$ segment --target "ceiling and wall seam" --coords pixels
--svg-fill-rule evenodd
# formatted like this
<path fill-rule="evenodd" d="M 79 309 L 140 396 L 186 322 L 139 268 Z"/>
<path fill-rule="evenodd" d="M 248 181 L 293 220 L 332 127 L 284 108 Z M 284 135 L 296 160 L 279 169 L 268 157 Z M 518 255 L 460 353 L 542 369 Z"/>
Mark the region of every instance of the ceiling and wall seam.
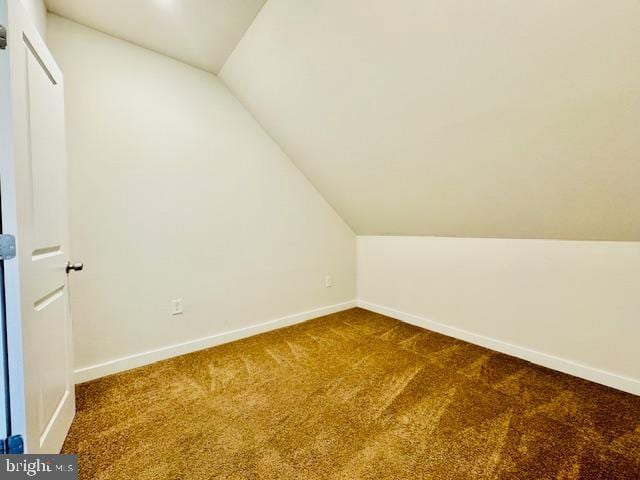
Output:
<path fill-rule="evenodd" d="M 236 43 L 224 60 L 219 70 L 216 74 L 217 76 L 223 70 L 228 60 L 233 54 L 240 43 L 254 23 L 263 10 L 268 0 L 260 7 L 251 21 L 244 30 L 241 36 Z"/>
<path fill-rule="evenodd" d="M 284 154 L 301 173 L 306 178 L 308 182 L 319 194 L 336 213 L 350 230 L 356 235 L 358 235 L 354 227 L 329 200 L 306 173 L 293 158 L 274 134 L 260 120 L 256 115 L 252 108 L 247 104 L 236 94 L 228 83 L 224 80 L 220 74 L 224 69 L 230 58 L 232 58 L 236 50 L 244 38 L 251 29 L 263 11 L 269 0 L 267 0 L 262 6 L 250 24 L 249 24 L 241 37 L 225 60 L 217 75 L 221 82 L 260 126 L 280 149 Z"/>
<path fill-rule="evenodd" d="M 141 48 L 159 55 L 161 55 L 188 67 L 193 68 L 208 74 L 219 78 L 217 74 L 212 73 L 212 72 L 201 67 L 197 66 L 175 57 L 144 46 L 130 40 L 117 36 L 95 27 L 84 24 L 66 16 L 47 10 L 47 15 L 55 16 L 82 26 L 103 34 L 119 41 L 125 42 L 138 48 Z"/>
<path fill-rule="evenodd" d="M 266 134 L 282 152 L 286 157 L 304 177 L 312 188 L 320 195 L 329 206 L 339 217 L 344 223 L 356 236 L 359 235 L 356 231 L 354 227 L 330 201 L 322 192 L 305 172 L 300 167 L 293 159 L 293 158 L 284 148 L 282 144 L 260 120 L 255 114 L 249 106 L 244 103 L 241 99 L 219 75 L 216 75 L 222 84 L 254 120 Z"/>
<path fill-rule="evenodd" d="M 84 24 L 73 19 L 67 16 L 52 12 L 48 10 L 46 14 L 51 15 L 79 24 L 115 39 L 126 42 L 137 47 L 146 49 L 155 53 L 161 55 L 188 66 L 202 71 L 212 75 L 217 75 L 201 67 L 184 61 L 178 58 L 156 50 L 147 47 L 127 39 L 117 36 L 98 28 Z"/>

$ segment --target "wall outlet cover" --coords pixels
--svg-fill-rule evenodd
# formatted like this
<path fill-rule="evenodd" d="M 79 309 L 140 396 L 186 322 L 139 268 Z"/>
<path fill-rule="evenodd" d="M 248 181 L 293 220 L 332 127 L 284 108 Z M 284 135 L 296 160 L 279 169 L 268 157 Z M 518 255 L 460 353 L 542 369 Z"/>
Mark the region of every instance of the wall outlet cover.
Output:
<path fill-rule="evenodd" d="M 183 298 L 180 298 L 172 300 L 172 315 L 178 315 L 183 313 Z"/>

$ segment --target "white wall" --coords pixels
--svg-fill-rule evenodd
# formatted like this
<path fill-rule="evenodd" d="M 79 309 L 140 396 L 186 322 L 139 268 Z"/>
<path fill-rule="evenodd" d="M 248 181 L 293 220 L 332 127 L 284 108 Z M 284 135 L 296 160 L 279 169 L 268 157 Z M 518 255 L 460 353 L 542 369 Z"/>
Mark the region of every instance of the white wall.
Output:
<path fill-rule="evenodd" d="M 42 37 L 46 39 L 47 31 L 47 12 L 45 4 L 43 0 L 20 0 L 27 11 L 31 17 L 33 22 Z"/>
<path fill-rule="evenodd" d="M 425 235 L 503 238 L 543 238 L 597 240 L 640 240 L 640 134 L 640 4 L 639 0 L 521 1 L 491 0 L 269 0 L 224 66 L 220 76 L 359 235 Z"/>
<path fill-rule="evenodd" d="M 568 241 L 365 236 L 358 238 L 358 298 L 363 306 L 454 336 L 522 357 L 544 365 L 640 394 L 640 242 L 576 242 Z"/>
<path fill-rule="evenodd" d="M 73 274 L 71 286 L 76 365 L 84 379 L 147 360 L 206 345 L 209 340 L 88 371 L 82 369 L 104 362 L 344 302 L 355 299 L 355 235 L 269 137 L 215 76 L 52 15 L 49 19 L 49 44 L 65 76 L 71 207 L 72 260 L 85 262 L 85 272 Z M 184 315 L 171 316 L 171 299 L 184 298 Z M 333 288 L 324 288 L 324 275 L 333 275 Z"/>

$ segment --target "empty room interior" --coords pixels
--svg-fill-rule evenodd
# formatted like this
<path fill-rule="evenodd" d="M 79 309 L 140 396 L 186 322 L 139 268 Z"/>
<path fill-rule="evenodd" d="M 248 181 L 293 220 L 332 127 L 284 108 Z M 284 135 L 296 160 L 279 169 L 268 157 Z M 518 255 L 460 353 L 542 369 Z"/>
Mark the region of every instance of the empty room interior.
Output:
<path fill-rule="evenodd" d="M 44 478 L 52 464 L 71 480 L 348 479 L 640 479 L 640 2 L 636 0 L 0 0 L 0 110 L 1 292 L 0 454 L 35 454 L 46 463 L 0 462 L 0 478 L 35 464 L 34 478 Z"/>

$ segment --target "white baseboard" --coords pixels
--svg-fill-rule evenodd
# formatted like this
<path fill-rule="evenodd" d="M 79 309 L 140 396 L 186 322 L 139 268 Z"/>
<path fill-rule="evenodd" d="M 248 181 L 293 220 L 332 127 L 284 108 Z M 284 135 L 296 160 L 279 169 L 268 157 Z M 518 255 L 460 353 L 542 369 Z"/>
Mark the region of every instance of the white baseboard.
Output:
<path fill-rule="evenodd" d="M 362 300 L 357 300 L 358 307 L 390 317 L 420 327 L 503 353 L 555 370 L 633 394 L 640 395 L 640 380 L 634 379 L 598 369 L 538 351 L 481 335 L 456 327 L 433 321 L 429 319 Z"/>
<path fill-rule="evenodd" d="M 162 360 L 208 348 L 284 327 L 322 316 L 356 307 L 356 301 L 353 300 L 291 315 L 233 330 L 189 341 L 131 355 L 115 359 L 102 363 L 77 369 L 74 373 L 75 382 L 80 383 L 149 364 Z"/>

